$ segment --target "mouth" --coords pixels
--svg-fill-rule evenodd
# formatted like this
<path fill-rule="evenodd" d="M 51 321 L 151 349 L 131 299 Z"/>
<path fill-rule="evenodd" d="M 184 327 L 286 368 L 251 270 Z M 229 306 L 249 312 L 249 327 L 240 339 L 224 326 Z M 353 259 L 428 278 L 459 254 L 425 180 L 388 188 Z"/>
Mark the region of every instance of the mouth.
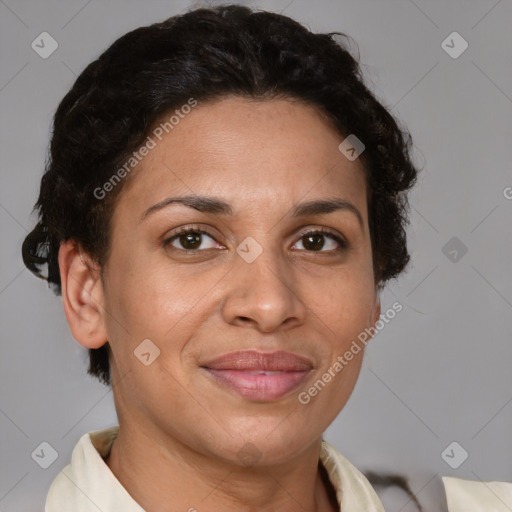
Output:
<path fill-rule="evenodd" d="M 290 393 L 304 382 L 313 368 L 312 363 L 307 359 L 292 353 L 281 351 L 270 353 L 255 351 L 241 351 L 229 353 L 200 366 L 213 378 L 215 383 L 223 388 L 233 391 L 247 399 L 261 402 L 274 401 Z"/>

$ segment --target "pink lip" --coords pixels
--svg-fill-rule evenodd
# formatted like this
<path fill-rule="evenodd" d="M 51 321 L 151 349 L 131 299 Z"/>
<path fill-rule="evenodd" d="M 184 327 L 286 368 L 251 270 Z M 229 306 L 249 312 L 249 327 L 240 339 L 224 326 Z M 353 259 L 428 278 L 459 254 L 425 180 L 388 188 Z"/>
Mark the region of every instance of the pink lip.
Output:
<path fill-rule="evenodd" d="M 258 401 L 265 401 L 276 400 L 299 386 L 307 377 L 314 366 L 307 359 L 288 352 L 280 351 L 267 353 L 251 350 L 253 351 L 239 351 L 226 354 L 201 366 L 208 372 L 220 383 L 227 386 L 246 398 Z"/>

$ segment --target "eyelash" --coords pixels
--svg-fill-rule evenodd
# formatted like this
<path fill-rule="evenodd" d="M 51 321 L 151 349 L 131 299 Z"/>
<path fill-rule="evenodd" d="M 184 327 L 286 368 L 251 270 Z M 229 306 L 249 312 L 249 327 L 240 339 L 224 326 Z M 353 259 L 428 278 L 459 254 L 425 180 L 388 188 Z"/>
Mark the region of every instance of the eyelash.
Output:
<path fill-rule="evenodd" d="M 299 240 L 308 236 L 317 235 L 323 235 L 332 239 L 338 243 L 339 247 L 335 249 L 327 251 L 311 251 L 305 250 L 306 252 L 315 253 L 327 253 L 333 254 L 342 252 L 348 249 L 348 244 L 345 239 L 324 228 L 315 228 L 302 233 L 298 240 Z M 181 229 L 170 237 L 164 240 L 163 243 L 164 247 L 168 247 L 173 241 L 183 235 L 191 233 L 196 234 L 204 234 L 215 240 L 215 237 L 210 233 L 198 227 L 186 227 Z M 171 246 L 171 248 L 186 254 L 196 254 L 209 249 L 194 249 L 190 250 L 177 248 Z"/>

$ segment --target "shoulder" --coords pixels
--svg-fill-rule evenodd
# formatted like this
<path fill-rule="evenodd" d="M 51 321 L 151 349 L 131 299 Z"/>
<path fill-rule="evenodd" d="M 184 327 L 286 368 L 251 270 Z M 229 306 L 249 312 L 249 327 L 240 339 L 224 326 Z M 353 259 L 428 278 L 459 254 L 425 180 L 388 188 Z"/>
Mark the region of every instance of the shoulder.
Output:
<path fill-rule="evenodd" d="M 510 512 L 512 509 L 512 483 L 499 481 L 478 481 L 453 477 L 443 476 L 442 479 L 446 495 L 447 503 L 449 512 L 488 512 L 492 510 L 494 512 Z"/>

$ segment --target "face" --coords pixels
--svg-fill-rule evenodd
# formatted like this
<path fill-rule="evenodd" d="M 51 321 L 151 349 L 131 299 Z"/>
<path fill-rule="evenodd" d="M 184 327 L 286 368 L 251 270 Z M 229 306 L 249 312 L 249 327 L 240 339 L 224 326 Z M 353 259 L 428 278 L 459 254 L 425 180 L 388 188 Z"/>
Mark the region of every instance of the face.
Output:
<path fill-rule="evenodd" d="M 112 219 L 111 253 L 104 269 L 102 321 L 112 350 L 111 364 L 118 417 L 157 436 L 168 436 L 202 453 L 236 463 L 251 442 L 262 464 L 289 459 L 319 438 L 347 402 L 358 376 L 364 350 L 358 352 L 338 370 L 336 365 L 364 329 L 374 324 L 380 311 L 374 279 L 363 168 L 359 160 L 350 161 L 337 149 L 343 138 L 313 107 L 289 100 L 253 101 L 237 97 L 227 97 L 212 103 L 199 104 L 162 139 L 137 166 L 119 197 Z"/>

